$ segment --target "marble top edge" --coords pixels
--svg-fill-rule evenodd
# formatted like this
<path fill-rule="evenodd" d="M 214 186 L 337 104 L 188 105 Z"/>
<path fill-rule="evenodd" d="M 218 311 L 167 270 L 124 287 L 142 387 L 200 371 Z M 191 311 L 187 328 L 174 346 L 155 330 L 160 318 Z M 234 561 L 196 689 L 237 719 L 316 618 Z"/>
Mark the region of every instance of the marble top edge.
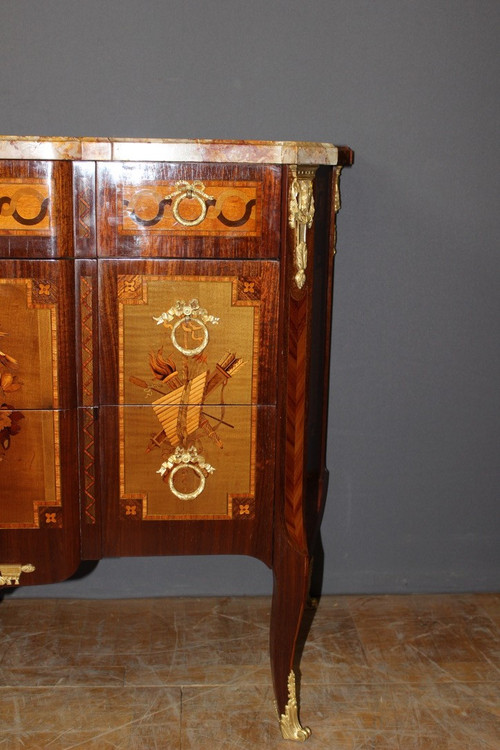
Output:
<path fill-rule="evenodd" d="M 96 138 L 72 138 L 39 136 L 0 136 L 0 158 L 12 159 L 71 160 L 107 161 L 176 161 L 262 163 L 279 164 L 313 164 L 336 165 L 339 157 L 338 148 L 329 143 L 290 141 L 263 141 L 241 140 Z"/>

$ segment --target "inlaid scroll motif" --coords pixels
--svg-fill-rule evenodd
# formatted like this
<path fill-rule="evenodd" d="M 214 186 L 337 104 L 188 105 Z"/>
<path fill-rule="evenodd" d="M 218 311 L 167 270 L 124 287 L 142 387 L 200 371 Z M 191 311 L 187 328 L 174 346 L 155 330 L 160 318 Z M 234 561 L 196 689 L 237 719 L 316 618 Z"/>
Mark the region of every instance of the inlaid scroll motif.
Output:
<path fill-rule="evenodd" d="M 20 432 L 24 415 L 19 411 L 10 403 L 11 395 L 22 388 L 22 383 L 19 379 L 16 373 L 19 366 L 17 360 L 3 350 L 3 338 L 7 336 L 6 332 L 0 331 L 0 370 L 0 390 L 1 394 L 0 417 L 0 462 L 6 458 L 9 447 L 10 449 L 11 439 Z"/>
<path fill-rule="evenodd" d="M 0 181 L 0 235 L 22 235 L 27 234 L 46 235 L 51 233 L 50 214 L 49 206 L 50 202 L 49 191 L 50 187 L 47 183 L 34 181 L 14 179 Z"/>
<path fill-rule="evenodd" d="M 210 339 L 209 327 L 217 325 L 220 319 L 209 313 L 195 298 L 189 301 L 177 300 L 168 310 L 153 318 L 154 322 L 165 329 L 168 338 L 179 358 L 175 362 L 174 357 L 164 357 L 166 342 L 162 341 L 159 349 L 150 353 L 149 367 L 157 384 L 151 385 L 134 376 L 130 376 L 130 381 L 152 395 L 160 394 L 151 404 L 159 425 L 159 431 L 150 438 L 146 451 L 160 450 L 162 461 L 157 471 L 174 496 L 183 501 L 193 500 L 204 492 L 207 480 L 216 468 L 208 462 L 203 454 L 203 447 L 206 441 L 210 441 L 222 450 L 224 446 L 218 430 L 222 425 L 233 428 L 225 419 L 224 391 L 230 379 L 234 377 L 245 363 L 235 352 L 229 352 L 217 361 L 212 371 L 207 366 L 208 360 L 207 351 Z M 206 397 L 218 391 L 217 405 L 206 406 Z"/>
<path fill-rule="evenodd" d="M 254 182 L 241 182 L 235 183 L 188 181 L 177 181 L 173 183 L 157 183 L 153 185 L 140 187 L 126 186 L 122 188 L 123 213 L 120 230 L 122 234 L 134 234 L 146 232 L 155 233 L 211 235 L 230 234 L 242 234 L 248 236 L 260 235 L 261 215 L 260 183 Z"/>

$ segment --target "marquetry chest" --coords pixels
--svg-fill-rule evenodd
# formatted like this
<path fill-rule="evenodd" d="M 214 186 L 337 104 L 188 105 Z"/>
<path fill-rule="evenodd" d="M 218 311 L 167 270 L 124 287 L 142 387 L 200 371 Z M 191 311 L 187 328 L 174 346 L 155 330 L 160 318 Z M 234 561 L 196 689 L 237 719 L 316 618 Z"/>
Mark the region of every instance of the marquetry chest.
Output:
<path fill-rule="evenodd" d="M 326 493 L 325 459 L 332 294 L 340 170 L 353 162 L 349 148 L 314 143 L 26 138 L 0 138 L 0 587 L 54 582 L 71 576 L 81 561 L 113 556 L 188 554 L 247 554 L 264 561 L 275 573 L 271 628 L 271 663 L 282 736 L 303 741 L 310 732 L 299 724 L 294 672 L 297 636 L 309 590 L 312 558 L 321 547 L 318 534 Z"/>

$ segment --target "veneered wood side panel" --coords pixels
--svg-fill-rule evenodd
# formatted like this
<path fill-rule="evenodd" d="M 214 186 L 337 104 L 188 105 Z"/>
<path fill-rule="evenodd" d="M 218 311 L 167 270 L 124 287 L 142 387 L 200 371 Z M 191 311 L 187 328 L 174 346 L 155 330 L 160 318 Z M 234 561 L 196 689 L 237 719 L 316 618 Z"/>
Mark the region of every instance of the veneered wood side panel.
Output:
<path fill-rule="evenodd" d="M 304 522 L 303 496 L 305 479 L 304 454 L 307 439 L 306 428 L 308 401 L 310 338 L 311 275 L 312 230 L 308 230 L 307 239 L 308 247 L 305 283 L 301 290 L 296 284 L 295 247 L 295 231 L 290 227 L 288 218 L 289 190 L 294 176 L 289 168 L 284 168 L 282 204 L 285 208 L 282 217 L 282 270 L 280 296 L 280 311 L 279 346 L 284 355 L 278 361 L 279 395 L 278 406 L 280 413 L 276 461 L 275 549 L 276 559 L 272 566 L 277 568 L 284 549 L 289 547 L 299 554 L 308 554 Z"/>
<path fill-rule="evenodd" d="M 0 160 L 0 258 L 54 258 L 71 257 L 73 253 L 72 218 L 72 167 L 70 162 L 60 161 L 46 161 Z"/>
<path fill-rule="evenodd" d="M 296 550 L 306 555 L 312 554 L 315 539 L 321 519 L 326 488 L 327 474 L 325 463 L 331 320 L 333 292 L 334 200 L 335 188 L 334 169 L 319 166 L 313 180 L 313 189 L 315 210 L 313 224 L 307 231 L 307 263 L 304 288 L 300 289 L 295 281 L 295 232 L 283 223 L 283 235 L 286 239 L 282 261 L 285 269 L 281 305 L 282 326 L 279 333 L 283 337 L 281 345 L 287 354 L 280 362 L 281 406 L 286 414 L 286 420 L 282 424 L 277 463 L 277 516 L 276 531 L 278 535 L 284 533 Z"/>
<path fill-rule="evenodd" d="M 287 213 L 283 211 L 282 228 L 283 243 L 282 265 L 284 269 L 280 301 L 280 347 L 286 355 L 279 361 L 280 395 L 278 405 L 280 413 L 276 460 L 276 483 L 273 558 L 274 587 L 271 620 L 271 660 L 278 713 L 283 716 L 290 697 L 288 681 L 300 657 L 296 652 L 303 613 L 311 581 L 312 557 L 315 552 L 315 542 L 323 508 L 325 481 L 324 455 L 326 436 L 326 403 L 330 325 L 328 319 L 331 313 L 333 260 L 328 239 L 332 209 L 331 169 L 319 167 L 313 181 L 315 211 L 314 220 L 307 230 L 307 248 L 304 286 L 300 289 L 296 280 L 296 235 L 287 223 Z M 288 206 L 290 186 L 294 175 L 287 167 L 284 171 L 282 206 Z"/>
<path fill-rule="evenodd" d="M 271 165 L 255 165 L 172 163 L 99 163 L 98 168 L 98 255 L 108 257 L 231 258 L 277 258 L 279 250 L 279 201 L 281 168 Z M 212 201 L 201 197 L 182 200 L 178 207 L 179 214 L 193 222 L 206 209 L 206 218 L 198 224 L 182 225 L 173 214 L 175 198 L 164 200 L 161 196 L 167 196 L 185 188 L 186 184 L 197 187 L 203 193 L 213 197 Z M 231 227 L 231 219 L 236 225 Z"/>
<path fill-rule="evenodd" d="M 323 513 L 328 481 L 328 470 L 326 466 L 326 453 L 328 422 L 328 405 L 332 319 L 335 239 L 336 203 L 335 193 L 338 187 L 334 169 L 319 167 L 315 177 L 315 220 L 311 259 L 312 284 L 311 303 L 311 337 L 309 365 L 309 385 L 307 397 L 308 406 L 306 430 L 308 436 L 305 449 L 306 490 L 304 497 L 304 516 L 309 549 L 313 552 Z"/>

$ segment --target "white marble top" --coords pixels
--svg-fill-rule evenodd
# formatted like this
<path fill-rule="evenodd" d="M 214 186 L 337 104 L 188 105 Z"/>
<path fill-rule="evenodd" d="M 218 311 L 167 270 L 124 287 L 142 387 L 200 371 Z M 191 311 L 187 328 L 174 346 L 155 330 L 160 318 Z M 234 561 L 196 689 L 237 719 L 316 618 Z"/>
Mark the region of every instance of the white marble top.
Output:
<path fill-rule="evenodd" d="M 144 139 L 114 138 L 77 138 L 26 136 L 0 136 L 0 159 L 78 160 L 101 161 L 161 161 L 184 162 L 223 162 L 288 164 L 335 165 L 339 163 L 339 148 L 329 143 L 323 143 L 288 141 L 263 141 Z"/>

